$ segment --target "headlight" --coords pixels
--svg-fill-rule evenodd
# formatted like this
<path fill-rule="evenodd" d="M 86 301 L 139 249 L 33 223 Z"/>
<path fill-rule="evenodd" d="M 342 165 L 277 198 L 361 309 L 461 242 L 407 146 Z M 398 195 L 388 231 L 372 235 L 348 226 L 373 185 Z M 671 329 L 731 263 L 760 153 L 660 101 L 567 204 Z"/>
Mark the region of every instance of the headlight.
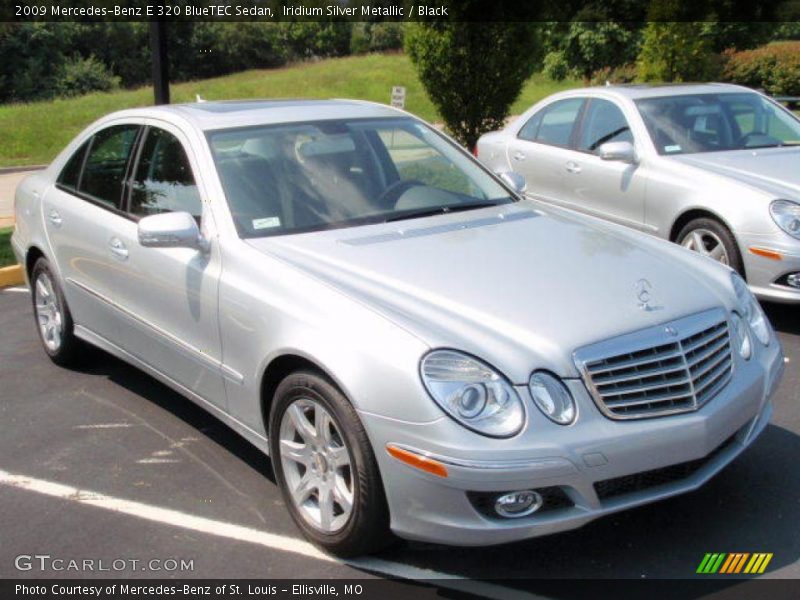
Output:
<path fill-rule="evenodd" d="M 747 325 L 742 317 L 738 313 L 734 312 L 732 314 L 732 319 L 734 331 L 735 341 L 740 355 L 746 360 L 750 358 L 752 353 L 752 350 L 749 333 Z"/>
<path fill-rule="evenodd" d="M 787 200 L 774 200 L 770 206 L 770 214 L 777 225 L 784 231 L 795 238 L 800 239 L 800 204 Z"/>
<path fill-rule="evenodd" d="M 750 291 L 742 278 L 736 273 L 732 273 L 731 276 L 733 285 L 742 314 L 745 319 L 758 340 L 764 345 L 768 345 L 770 338 L 770 326 L 758 302 Z"/>
<path fill-rule="evenodd" d="M 529 389 L 534 402 L 547 417 L 558 424 L 565 425 L 571 424 L 575 419 L 577 411 L 573 398 L 566 386 L 556 377 L 544 371 L 536 371 L 531 377 L 529 383 Z"/>
<path fill-rule="evenodd" d="M 421 374 L 424 385 L 431 396 L 448 414 L 461 424 L 474 431 L 492 437 L 509 437 L 519 433 L 526 419 L 522 403 L 514 389 L 503 376 L 488 365 L 466 354 L 449 350 L 436 350 L 425 356 L 421 364 Z"/>

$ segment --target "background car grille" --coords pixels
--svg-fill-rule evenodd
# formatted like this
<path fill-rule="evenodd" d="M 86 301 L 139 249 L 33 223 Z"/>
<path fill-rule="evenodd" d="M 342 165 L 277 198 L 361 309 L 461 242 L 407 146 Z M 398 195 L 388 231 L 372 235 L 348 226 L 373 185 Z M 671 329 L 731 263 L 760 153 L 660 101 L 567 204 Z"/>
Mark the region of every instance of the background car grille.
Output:
<path fill-rule="evenodd" d="M 731 378 L 733 362 L 727 319 L 723 319 L 696 332 L 672 337 L 673 341 L 583 362 L 583 371 L 591 392 L 602 411 L 609 417 L 619 419 L 643 418 L 696 410 L 721 390 Z M 677 331 L 668 327 L 660 327 L 661 331 Z"/>

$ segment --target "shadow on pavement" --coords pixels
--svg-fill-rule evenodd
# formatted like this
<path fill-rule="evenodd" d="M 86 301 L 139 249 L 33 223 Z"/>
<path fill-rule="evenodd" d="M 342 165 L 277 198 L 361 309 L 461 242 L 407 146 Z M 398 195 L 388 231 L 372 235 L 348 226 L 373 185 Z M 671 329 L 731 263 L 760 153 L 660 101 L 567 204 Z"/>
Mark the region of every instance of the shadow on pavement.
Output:
<path fill-rule="evenodd" d="M 762 306 L 769 319 L 776 331 L 794 335 L 800 335 L 800 306 L 787 304 L 767 303 L 763 303 Z"/>

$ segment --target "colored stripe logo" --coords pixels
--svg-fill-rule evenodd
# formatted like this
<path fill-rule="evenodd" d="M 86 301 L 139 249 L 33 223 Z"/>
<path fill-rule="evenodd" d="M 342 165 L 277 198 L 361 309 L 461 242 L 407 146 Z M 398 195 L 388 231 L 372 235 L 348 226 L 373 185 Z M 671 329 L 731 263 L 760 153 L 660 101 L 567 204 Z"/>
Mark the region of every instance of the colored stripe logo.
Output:
<path fill-rule="evenodd" d="M 773 553 L 706 553 L 703 559 L 697 568 L 696 573 L 701 574 L 759 574 L 764 573 L 773 556 Z"/>

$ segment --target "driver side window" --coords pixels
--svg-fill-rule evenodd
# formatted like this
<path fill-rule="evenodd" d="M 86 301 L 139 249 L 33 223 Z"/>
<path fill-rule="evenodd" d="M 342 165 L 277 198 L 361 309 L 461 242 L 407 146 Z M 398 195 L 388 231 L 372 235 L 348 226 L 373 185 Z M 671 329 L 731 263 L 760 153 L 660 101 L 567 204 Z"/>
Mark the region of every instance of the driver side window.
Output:
<path fill-rule="evenodd" d="M 620 108 L 611 101 L 595 98 L 590 101 L 581 129 L 578 147 L 578 151 L 596 153 L 599 147 L 605 143 L 626 141 L 633 143 L 633 137 L 627 121 Z"/>
<path fill-rule="evenodd" d="M 138 217 L 167 212 L 189 212 L 199 223 L 202 213 L 202 202 L 191 169 L 190 163 L 181 143 L 175 136 L 159 128 L 151 127 L 146 134 L 131 190 L 130 212 Z"/>

